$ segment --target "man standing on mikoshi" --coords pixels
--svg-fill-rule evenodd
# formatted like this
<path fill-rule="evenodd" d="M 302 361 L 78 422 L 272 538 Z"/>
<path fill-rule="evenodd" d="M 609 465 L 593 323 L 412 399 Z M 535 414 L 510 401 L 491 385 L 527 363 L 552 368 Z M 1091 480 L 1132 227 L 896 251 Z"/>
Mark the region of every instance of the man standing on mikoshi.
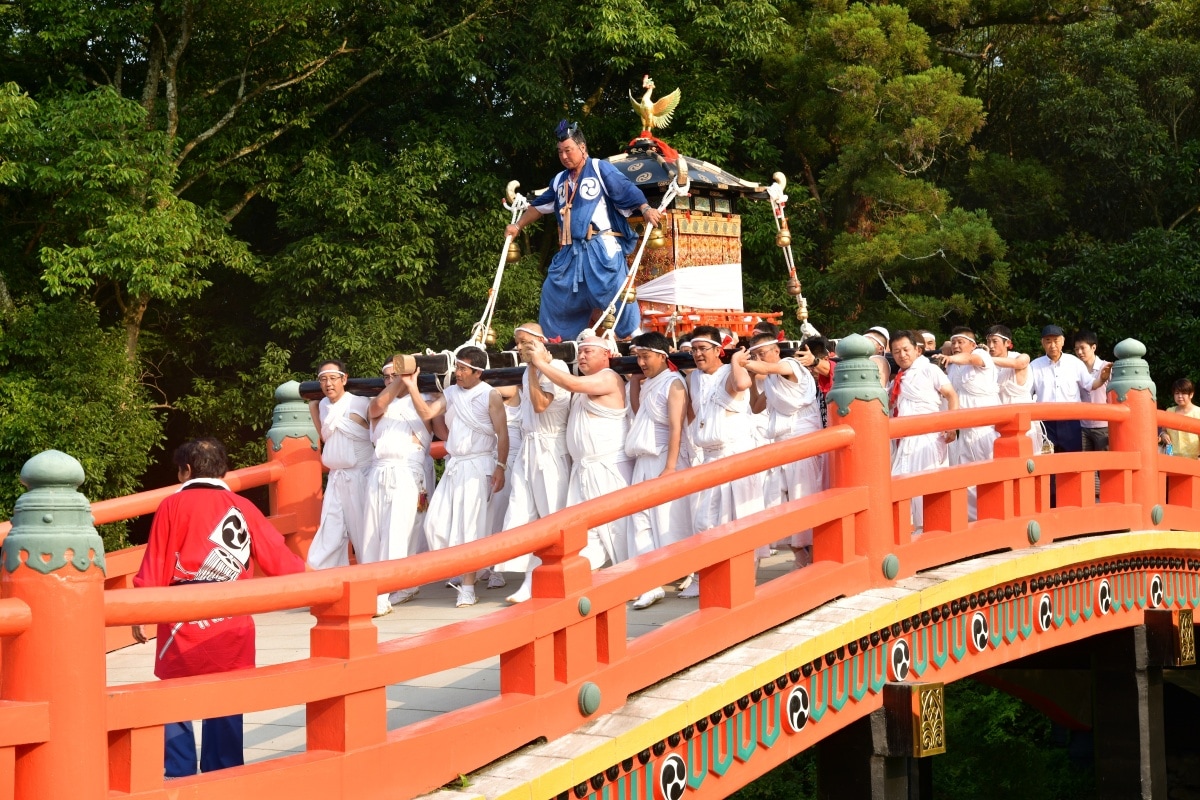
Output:
<path fill-rule="evenodd" d="M 569 124 L 563 119 L 557 128 L 558 156 L 565 170 L 557 175 L 545 192 L 535 198 L 519 219 L 505 228 L 505 236 L 516 237 L 524 227 L 545 215 L 555 214 L 558 222 L 560 251 L 552 258 L 542 290 L 539 321 L 546 337 L 573 338 L 590 324 L 593 311 L 606 308 L 620 288 L 627 275 L 626 256 L 635 251 L 638 237 L 626 219 L 638 210 L 646 222 L 658 226 L 661 214 L 649 205 L 643 193 L 609 162 L 588 157 L 586 141 L 577 123 Z M 631 335 L 641 322 L 636 303 L 632 303 L 624 310 L 615 332 L 620 339 Z"/>
<path fill-rule="evenodd" d="M 256 566 L 267 576 L 304 572 L 305 561 L 288 549 L 283 538 L 252 502 L 232 492 L 223 480 L 228 465 L 225 447 L 213 438 L 192 440 L 176 449 L 173 459 L 182 485 L 178 492 L 164 500 L 155 513 L 143 561 L 133 580 L 135 587 L 156 587 L 196 583 L 220 583 L 252 578 Z M 158 624 L 154 673 L 160 679 L 194 676 L 255 667 L 255 628 L 250 615 L 235 615 L 220 618 Z M 243 727 L 241 714 L 205 719 L 202 728 L 202 753 L 198 764 L 203 772 L 243 765 Z M 192 722 L 188 721 L 164 725 L 165 775 L 171 778 L 197 774 L 197 755 Z M 147 642 L 141 625 L 135 625 L 132 634 L 139 643 Z"/>

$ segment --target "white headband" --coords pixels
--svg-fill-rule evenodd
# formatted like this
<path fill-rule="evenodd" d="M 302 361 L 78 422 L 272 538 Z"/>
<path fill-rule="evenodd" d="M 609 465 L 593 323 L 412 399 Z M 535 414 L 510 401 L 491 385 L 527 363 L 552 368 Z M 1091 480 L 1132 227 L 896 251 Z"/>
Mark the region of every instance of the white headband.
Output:
<path fill-rule="evenodd" d="M 752 345 L 746 350 L 749 352 L 768 346 L 775 345 L 777 346 L 779 344 L 778 340 L 772 340 L 770 341 L 764 341 L 754 345 Z"/>
<path fill-rule="evenodd" d="M 595 337 L 581 340 L 576 343 L 577 350 L 587 347 L 596 347 L 604 349 L 611 355 L 615 355 L 617 352 L 614 343 L 607 339 L 599 337 Z"/>
<path fill-rule="evenodd" d="M 1007 342 L 1012 343 L 1012 339 L 1007 336 L 997 333 L 991 333 L 984 338 L 990 338 L 994 336 L 1002 340 Z"/>
<path fill-rule="evenodd" d="M 962 339 L 968 341 L 973 345 L 977 345 L 977 341 L 974 339 L 964 334 L 955 334 L 950 337 L 951 340 L 956 339 Z"/>
<path fill-rule="evenodd" d="M 657 353 L 662 355 L 668 358 L 670 354 L 666 351 L 656 348 L 645 346 L 635 346 L 634 350 L 643 351 Z"/>
<path fill-rule="evenodd" d="M 346 373 L 336 369 L 330 370 L 323 370 L 317 373 L 317 379 L 325 375 L 336 375 L 344 377 L 346 376 Z"/>
<path fill-rule="evenodd" d="M 695 337 L 690 340 L 692 345 L 699 342 L 703 342 L 708 343 L 719 349 L 724 349 L 724 345 L 710 338 L 704 337 Z"/>
<path fill-rule="evenodd" d="M 464 366 L 477 371 L 481 372 L 485 371 L 485 368 L 477 367 L 464 360 L 458 359 L 456 356 L 454 359 L 455 366 Z"/>
<path fill-rule="evenodd" d="M 515 328 L 514 333 L 521 332 L 525 332 L 544 342 L 545 342 L 546 338 L 543 333 L 537 332 L 526 327 L 522 326 Z"/>
<path fill-rule="evenodd" d="M 390 367 L 394 369 L 395 366 L 393 362 L 389 361 L 380 368 L 380 372 L 382 373 Z"/>

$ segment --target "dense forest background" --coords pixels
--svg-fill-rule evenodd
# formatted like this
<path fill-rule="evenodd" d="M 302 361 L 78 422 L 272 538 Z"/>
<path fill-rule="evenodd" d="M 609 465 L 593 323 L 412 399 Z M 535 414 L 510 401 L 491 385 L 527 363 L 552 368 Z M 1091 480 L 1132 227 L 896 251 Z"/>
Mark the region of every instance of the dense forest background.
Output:
<path fill-rule="evenodd" d="M 514 178 L 530 193 L 557 170 L 552 132 L 559 117 L 581 119 L 594 155 L 614 154 L 639 129 L 626 95 L 650 72 L 663 93 L 681 86 L 684 100 L 664 137 L 681 151 L 764 183 L 776 169 L 788 175 L 794 247 L 814 324 L 832 336 L 878 324 L 933 328 L 1007 322 L 1024 350 L 1037 352 L 1037 329 L 1048 321 L 1097 330 L 1105 352 L 1126 335 L 1145 341 L 1161 395 L 1176 376 L 1200 377 L 1192 359 L 1200 300 L 1200 0 L 1121 0 L 1098 6 L 1079 0 L 909 0 L 892 4 L 747 0 L 96 0 L 25 0 L 0 7 L 0 518 L 10 512 L 23 460 L 48 447 L 80 457 L 92 500 L 135 490 L 167 449 L 190 434 L 216 434 L 231 444 L 240 463 L 259 460 L 274 387 L 336 354 L 358 374 L 372 374 L 393 350 L 458 344 L 481 309 L 502 239 L 504 183 Z M 790 308 L 768 208 L 746 207 L 745 273 L 747 308 Z M 524 243 L 527 255 L 510 268 L 499 301 L 499 329 L 531 315 L 553 240 L 542 225 Z"/>

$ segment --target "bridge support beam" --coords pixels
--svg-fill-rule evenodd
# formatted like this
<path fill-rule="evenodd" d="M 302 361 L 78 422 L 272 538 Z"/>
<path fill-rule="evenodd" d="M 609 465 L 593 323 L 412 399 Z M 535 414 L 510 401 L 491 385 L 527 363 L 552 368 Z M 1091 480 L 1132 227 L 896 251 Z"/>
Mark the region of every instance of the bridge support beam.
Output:
<path fill-rule="evenodd" d="M 929 756 L 944 751 L 944 718 L 941 685 L 890 683 L 884 686 L 884 707 L 827 738 L 818 745 L 818 797 L 827 800 L 921 800 L 932 797 L 932 767 Z M 934 714 L 924 713 L 931 708 L 936 709 Z"/>
<path fill-rule="evenodd" d="M 1174 660 L 1169 638 L 1164 642 L 1144 625 L 1100 636 L 1093 651 L 1094 705 L 1094 731 L 1097 797 L 1101 800 L 1123 798 L 1166 799 L 1167 783 L 1163 710 L 1163 664 Z"/>

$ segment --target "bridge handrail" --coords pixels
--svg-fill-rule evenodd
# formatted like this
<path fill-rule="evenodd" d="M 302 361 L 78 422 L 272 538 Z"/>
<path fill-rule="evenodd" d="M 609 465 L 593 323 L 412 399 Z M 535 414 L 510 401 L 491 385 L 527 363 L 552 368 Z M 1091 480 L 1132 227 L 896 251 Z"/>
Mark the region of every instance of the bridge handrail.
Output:
<path fill-rule="evenodd" d="M 1002 405 L 891 418 L 889 425 L 892 439 L 958 429 L 962 429 L 1007 423 L 1017 417 L 1022 412 L 1027 412 L 1032 420 L 1055 421 L 1085 419 L 1092 419 L 1112 423 L 1118 423 L 1129 419 L 1130 410 L 1124 406 L 1113 404 L 1067 403 L 1030 403 L 1026 404 Z"/>
<path fill-rule="evenodd" d="M 94 526 L 127 520 L 155 512 L 163 500 L 178 491 L 179 483 L 122 497 L 93 502 L 91 506 Z M 286 468 L 282 462 L 268 462 L 228 472 L 224 479 L 233 491 L 237 492 L 268 485 L 277 481 L 281 478 Z M 2 521 L 0 525 L 0 541 L 2 541 L 11 529 L 11 521 Z"/>
<path fill-rule="evenodd" d="M 557 542 L 565 529 L 597 527 L 670 500 L 780 465 L 849 447 L 855 437 L 852 429 L 845 427 L 826 429 L 748 452 L 677 472 L 565 509 L 540 520 L 469 543 L 397 560 L 226 584 L 203 584 L 135 589 L 115 589 L 105 593 L 105 619 L 107 626 L 165 622 L 225 615 L 250 614 L 323 604 L 339 599 L 346 583 L 372 584 L 376 594 L 439 581 L 549 547 Z"/>
<path fill-rule="evenodd" d="M 1156 415 L 1158 427 L 1163 429 L 1180 431 L 1200 435 L 1200 419 L 1190 417 L 1177 413 L 1164 410 L 1159 410 Z"/>
<path fill-rule="evenodd" d="M 344 786 L 350 768 L 381 776 L 384 763 L 405 765 L 389 788 L 399 795 L 430 789 L 542 737 L 560 737 L 593 715 L 618 709 L 630 694 L 840 595 L 855 594 L 972 555 L 1116 529 L 1144 529 L 1190 519 L 1200 507 L 1200 476 L 1190 462 L 1170 471 L 1154 456 L 1156 411 L 1147 384 L 1126 376 L 1120 411 L 1082 404 L 1024 405 L 892 421 L 864 354 L 856 364 L 841 363 L 830 400 L 831 428 L 650 481 L 480 542 L 397 562 L 228 585 L 103 591 L 95 568 L 81 567 L 75 577 L 88 599 L 67 611 L 51 594 L 55 579 L 24 567 L 13 575 L 33 588 L 26 596 L 34 623 L 28 641 L 53 642 L 46 631 L 70 631 L 38 658 L 27 648 L 5 649 L 22 675 L 33 675 L 69 644 L 79 656 L 75 680 L 7 699 L 47 701 L 51 710 L 88 705 L 89 723 L 67 733 L 37 733 L 46 744 L 18 757 L 18 767 L 47 781 L 51 800 L 102 800 L 106 791 L 147 797 L 162 794 L 163 722 L 306 704 L 306 751 L 230 772 L 184 779 L 175 786 L 198 796 L 252 797 L 268 782 L 304 797 L 318 797 L 324 786 Z M 316 618 L 307 659 L 269 667 L 120 687 L 106 685 L 103 660 L 94 658 L 103 625 L 194 619 L 307 604 Z M 594 574 L 581 555 L 590 528 L 664 501 L 819 453 L 829 455 L 831 489 L 696 534 L 687 540 Z M 377 593 L 492 564 L 533 549 L 542 559 L 529 603 L 381 645 L 372 618 Z M 388 731 L 387 686 L 500 653 L 500 696 Z M 951 468 L 933 484 L 890 476 L 890 438 L 987 423 L 997 425 L 996 460 Z M 701 575 L 700 609 L 629 642 L 626 638 L 628 598 L 694 570 Z M 298 466 L 272 487 L 273 509 L 309 523 L 321 480 L 314 450 L 294 426 L 272 443 Z M 1035 419 L 1111 419 L 1113 453 L 1035 457 L 1026 430 Z M 808 526 L 813 530 L 814 564 L 756 586 L 755 549 Z M 917 539 L 903 524 L 908 492 L 925 497 L 925 535 Z M 56 778 L 60 764 L 77 753 L 86 788 Z M 968 522 L 966 498 L 970 486 L 977 486 L 979 520 Z M 307 419 L 307 409 L 294 402 L 293 419 Z M 1052 508 L 1049 497 L 1057 479 L 1058 503 Z M 1099 504 L 1092 488 L 1097 474 L 1101 484 Z"/>

